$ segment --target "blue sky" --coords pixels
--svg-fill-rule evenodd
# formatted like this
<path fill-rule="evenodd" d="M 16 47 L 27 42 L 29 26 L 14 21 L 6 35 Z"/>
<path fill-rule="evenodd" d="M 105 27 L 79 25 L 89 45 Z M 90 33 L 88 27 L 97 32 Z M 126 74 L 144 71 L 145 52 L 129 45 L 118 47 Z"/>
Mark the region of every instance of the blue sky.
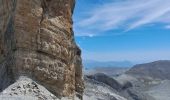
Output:
<path fill-rule="evenodd" d="M 128 60 L 137 63 L 147 62 L 157 60 L 166 60 L 170 59 L 170 0 L 163 0 L 165 1 L 159 0 L 77 0 L 73 18 L 74 18 L 74 29 L 76 40 L 78 44 L 82 50 L 82 56 L 84 60 L 111 61 L 119 61 Z"/>

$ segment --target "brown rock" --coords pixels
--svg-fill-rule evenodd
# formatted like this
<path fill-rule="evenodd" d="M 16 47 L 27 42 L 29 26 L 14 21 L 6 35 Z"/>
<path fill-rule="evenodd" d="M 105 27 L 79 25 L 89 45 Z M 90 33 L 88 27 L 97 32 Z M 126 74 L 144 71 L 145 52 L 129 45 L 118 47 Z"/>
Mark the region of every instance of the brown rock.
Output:
<path fill-rule="evenodd" d="M 72 27 L 72 15 L 74 7 L 75 1 L 73 0 L 0 0 L 0 72 L 0 86 L 1 90 L 3 89 L 12 83 L 20 76 L 27 76 L 33 79 L 41 84 L 57 96 L 61 96 L 74 97 L 76 93 L 81 99 L 84 87 L 82 77 L 82 71 L 81 52 L 75 43 L 74 38 Z"/>

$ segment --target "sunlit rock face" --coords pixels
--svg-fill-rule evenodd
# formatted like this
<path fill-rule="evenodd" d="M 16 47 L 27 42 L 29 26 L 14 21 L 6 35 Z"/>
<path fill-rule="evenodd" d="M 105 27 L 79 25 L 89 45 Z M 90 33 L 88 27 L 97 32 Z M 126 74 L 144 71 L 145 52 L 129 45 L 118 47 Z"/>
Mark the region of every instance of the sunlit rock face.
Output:
<path fill-rule="evenodd" d="M 42 85 L 57 96 L 62 96 L 73 97 L 76 95 L 81 98 L 83 91 L 84 87 L 82 78 L 82 74 L 81 51 L 77 46 L 74 40 L 74 36 L 72 28 L 72 17 L 75 1 L 73 0 L 0 0 L 0 72 L 0 87 L 1 91 L 8 86 L 13 83 L 21 76 L 28 76 Z"/>

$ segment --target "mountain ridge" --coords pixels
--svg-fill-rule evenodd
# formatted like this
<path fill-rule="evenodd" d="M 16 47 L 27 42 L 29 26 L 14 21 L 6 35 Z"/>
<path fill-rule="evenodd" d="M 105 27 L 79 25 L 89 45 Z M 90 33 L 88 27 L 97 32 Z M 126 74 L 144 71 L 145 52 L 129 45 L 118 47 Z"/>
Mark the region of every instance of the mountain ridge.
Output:
<path fill-rule="evenodd" d="M 151 63 L 138 64 L 133 67 L 128 71 L 125 73 L 128 74 L 132 75 L 135 76 L 133 75 L 140 76 L 138 75 L 143 76 L 147 76 L 155 78 L 166 79 L 170 79 L 170 60 L 157 60 L 159 61 L 149 62 Z"/>

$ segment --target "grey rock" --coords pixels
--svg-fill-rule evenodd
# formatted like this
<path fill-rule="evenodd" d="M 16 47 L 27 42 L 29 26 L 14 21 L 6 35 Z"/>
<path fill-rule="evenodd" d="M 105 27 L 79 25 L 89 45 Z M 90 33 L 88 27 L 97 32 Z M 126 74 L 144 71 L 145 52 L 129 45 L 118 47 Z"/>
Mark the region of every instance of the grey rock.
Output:
<path fill-rule="evenodd" d="M 130 69 L 130 70 L 125 73 L 128 74 L 129 74 L 133 76 L 142 78 L 142 77 L 146 78 L 144 77 L 149 77 L 154 78 L 161 79 L 165 80 L 163 79 L 170 79 L 170 61 L 168 60 L 159 60 L 161 61 L 157 61 L 149 63 L 136 65 Z"/>

